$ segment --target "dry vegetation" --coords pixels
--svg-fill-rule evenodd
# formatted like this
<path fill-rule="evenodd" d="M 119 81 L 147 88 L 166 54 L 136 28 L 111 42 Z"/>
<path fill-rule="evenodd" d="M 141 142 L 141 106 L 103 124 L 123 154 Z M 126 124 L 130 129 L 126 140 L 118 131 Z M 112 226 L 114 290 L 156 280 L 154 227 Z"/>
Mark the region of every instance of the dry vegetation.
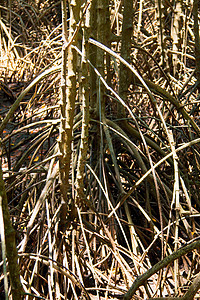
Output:
<path fill-rule="evenodd" d="M 200 55 L 198 16 L 198 1 L 126 0 L 56 1 L 8 0 L 0 8 L 0 117 L 1 151 L 2 169 L 0 181 L 1 258 L 0 299 L 46 299 L 164 299 L 199 299 L 200 275 L 199 251 L 200 213 L 200 129 L 199 125 Z M 15 242 L 18 250 L 18 270 L 16 261 Z M 11 236 L 12 226 L 17 234 Z M 21 289 L 18 275 L 20 268 Z"/>

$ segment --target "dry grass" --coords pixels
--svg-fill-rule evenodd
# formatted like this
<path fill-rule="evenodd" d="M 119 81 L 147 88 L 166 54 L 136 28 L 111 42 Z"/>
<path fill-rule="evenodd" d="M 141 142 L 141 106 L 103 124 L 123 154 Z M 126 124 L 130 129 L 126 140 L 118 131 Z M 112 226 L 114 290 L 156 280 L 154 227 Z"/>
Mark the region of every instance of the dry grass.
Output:
<path fill-rule="evenodd" d="M 134 15 L 134 28 L 131 52 L 131 64 L 127 65 L 131 71 L 128 98 L 123 101 L 118 94 L 119 63 L 121 59 L 117 54 L 120 48 L 120 35 L 122 24 L 122 6 L 119 1 L 111 1 L 111 16 L 112 32 L 116 35 L 110 50 L 105 48 L 111 58 L 111 86 L 107 85 L 106 78 L 101 78 L 97 68 L 96 73 L 107 93 L 104 119 L 96 119 L 91 110 L 87 157 L 85 164 L 84 185 L 85 200 L 77 209 L 76 218 L 72 213 L 76 190 L 77 161 L 80 147 L 82 111 L 79 95 L 79 84 L 77 78 L 77 90 L 73 133 L 72 158 L 69 180 L 70 185 L 69 194 L 70 201 L 66 218 L 66 224 L 62 224 L 62 232 L 59 222 L 62 212 L 58 161 L 59 155 L 58 146 L 60 119 L 59 101 L 60 97 L 60 70 L 62 45 L 61 30 L 60 2 L 48 1 L 13 1 L 11 8 L 1 7 L 0 32 L 1 45 L 0 68 L 1 121 L 5 120 L 5 116 L 12 103 L 17 103 L 2 133 L 3 153 L 3 169 L 11 216 L 16 235 L 22 284 L 26 295 L 24 299 L 91 299 L 114 299 L 122 297 L 129 289 L 136 278 L 150 269 L 156 263 L 199 237 L 199 190 L 200 186 L 199 119 L 199 93 L 194 71 L 195 64 L 194 47 L 193 19 L 188 17 L 191 11 L 191 2 L 184 2 L 181 16 L 176 15 L 178 24 L 183 23 L 182 28 L 177 36 L 171 29 L 173 22 L 171 6 L 166 5 L 162 16 L 164 44 L 161 44 L 157 7 L 153 1 L 137 3 Z M 196 249 L 155 273 L 134 293 L 134 299 L 145 299 L 153 297 L 182 297 L 199 272 L 199 254 Z M 118 100 L 126 108 L 126 123 L 117 119 L 116 104 Z M 0 278 L 0 288 L 3 296 L 3 274 Z M 98 43 L 97 47 L 105 47 Z M 77 72 L 81 72 L 79 64 Z M 197 292 L 196 299 L 200 297 Z"/>

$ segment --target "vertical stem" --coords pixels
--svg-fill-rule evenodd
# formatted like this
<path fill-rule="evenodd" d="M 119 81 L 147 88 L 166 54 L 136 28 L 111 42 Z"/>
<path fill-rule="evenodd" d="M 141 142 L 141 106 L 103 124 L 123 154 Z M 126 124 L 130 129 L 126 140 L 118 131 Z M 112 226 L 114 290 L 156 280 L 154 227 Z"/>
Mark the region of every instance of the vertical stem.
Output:
<path fill-rule="evenodd" d="M 198 8 L 199 2 L 198 0 L 194 0 L 193 5 L 193 9 L 194 23 L 194 27 L 195 45 L 195 49 L 196 67 L 196 74 L 198 85 L 198 89 L 200 92 L 200 43 L 199 28 L 198 17 L 198 13 L 199 9 Z"/>
<path fill-rule="evenodd" d="M 96 83 L 97 77 L 97 76 L 93 68 L 90 68 L 90 105 L 93 112 L 93 116 L 96 117 L 97 105 L 96 101 L 97 97 Z M 90 27 L 91 29 L 90 36 L 97 40 L 97 8 L 96 10 L 97 4 L 97 0 L 93 0 L 91 3 L 90 16 Z M 89 59 L 93 66 L 96 66 L 97 49 L 94 45 L 90 45 L 89 50 Z"/>
<path fill-rule="evenodd" d="M 66 154 L 66 101 L 66 90 L 67 82 L 66 84 L 67 72 L 67 49 L 65 49 L 63 44 L 62 55 L 62 59 L 61 80 L 61 99 L 60 104 L 61 118 L 60 131 L 59 148 L 61 155 L 59 163 L 60 167 L 60 172 L 61 190 L 63 198 L 66 199 L 67 195 L 68 179 L 66 182 L 65 177 L 67 176 L 65 168 Z M 67 39 L 67 2 L 68 1 L 64 0 L 62 2 L 62 33 L 63 43 L 66 43 Z"/>
<path fill-rule="evenodd" d="M 81 65 L 82 75 L 82 79 L 80 85 L 80 97 L 82 100 L 82 122 L 81 141 L 79 153 L 78 162 L 76 182 L 76 192 L 77 190 L 76 202 L 79 206 L 84 199 L 85 198 L 84 189 L 84 182 L 83 184 L 84 177 L 84 173 L 85 163 L 87 158 L 88 138 L 89 116 L 89 97 L 88 74 L 88 66 L 87 62 L 88 56 L 88 42 L 89 34 L 88 36 L 89 26 L 89 12 L 90 14 L 89 8 L 86 14 L 85 25 L 83 29 L 83 49 L 82 51 L 83 53 Z"/>
<path fill-rule="evenodd" d="M 156 4 L 157 17 L 158 31 L 158 40 L 160 44 L 161 52 L 161 64 L 164 68 L 166 60 L 165 59 L 165 52 L 163 32 L 163 22 L 162 18 L 163 14 L 163 7 L 162 0 L 156 0 L 155 4 Z"/>
<path fill-rule="evenodd" d="M 121 53 L 121 57 L 125 59 L 127 62 L 131 62 L 130 61 L 131 41 L 133 33 L 133 0 L 124 0 L 123 22 L 122 27 L 122 32 Z M 130 71 L 124 64 L 120 63 L 119 85 L 119 94 L 120 98 L 126 101 L 127 97 L 128 88 L 130 83 Z M 125 113 L 125 108 L 119 103 L 117 107 L 117 112 L 118 118 L 125 118 L 126 114 Z"/>
<path fill-rule="evenodd" d="M 168 137 L 170 145 L 171 150 L 173 154 L 174 168 L 174 186 L 173 197 L 175 201 L 176 220 L 175 227 L 175 245 L 174 249 L 175 253 L 178 249 L 179 245 L 179 226 L 180 212 L 179 193 L 179 178 L 178 161 L 178 157 L 175 150 L 175 145 L 173 137 L 173 134 L 171 130 L 168 130 Z M 179 264 L 178 260 L 175 260 L 174 262 L 174 266 L 175 286 L 175 293 L 179 292 L 178 291 L 179 283 Z"/>
<path fill-rule="evenodd" d="M 20 272 L 18 262 L 18 256 L 15 239 L 15 231 L 11 223 L 8 205 L 7 201 L 7 197 L 5 189 L 5 187 L 3 179 L 2 164 L 2 160 L 0 159 L 0 203 L 2 207 L 3 218 L 5 234 L 5 241 L 6 255 L 8 262 L 9 275 L 10 279 L 11 287 L 11 291 L 13 300 L 21 300 L 23 296 L 23 289 L 20 280 Z M 0 156 L 1 158 L 1 149 L 0 150 Z M 1 148 L 1 143 L 0 142 L 0 146 Z"/>
<path fill-rule="evenodd" d="M 60 102 L 61 120 L 59 142 L 60 157 L 59 161 L 60 179 L 60 187 L 61 189 L 63 206 L 61 210 L 60 221 L 61 231 L 66 221 L 66 219 L 68 206 L 67 196 L 69 184 L 69 177 L 71 158 L 71 152 L 73 125 L 74 111 L 75 107 L 76 91 L 76 75 L 77 55 L 76 51 L 71 45 L 66 48 L 67 32 L 67 4 L 66 0 L 62 0 L 62 12 L 63 30 L 62 34 L 63 40 L 62 59 L 61 82 L 61 100 Z M 70 17 L 69 40 L 73 35 L 76 29 L 80 16 L 80 1 L 76 0 L 71 0 L 69 5 L 70 13 Z M 77 34 L 71 44 L 74 45 L 77 43 Z"/>
<path fill-rule="evenodd" d="M 0 221 L 1 221 L 0 225 L 0 229 L 1 247 L 2 254 L 3 266 L 4 282 L 5 300 L 8 300 L 8 278 L 7 274 L 6 259 L 6 250 L 5 233 L 4 223 L 3 214 L 3 206 L 2 208 L 3 202 L 2 204 L 3 200 L 1 193 L 0 196 Z"/>
<path fill-rule="evenodd" d="M 180 27 L 180 20 L 182 11 L 181 8 L 181 2 L 179 1 L 175 1 L 174 4 L 174 9 L 172 17 L 171 35 L 172 39 L 173 42 L 172 47 L 173 52 L 178 52 L 180 43 L 181 28 Z M 177 54 L 173 53 L 172 56 L 173 72 L 173 76 L 175 76 L 177 71 L 178 63 L 178 58 Z"/>
<path fill-rule="evenodd" d="M 105 45 L 110 45 L 110 25 L 109 4 L 109 0 L 93 0 L 91 4 L 91 36 L 96 38 L 100 42 Z M 91 96 L 91 100 L 90 104 L 93 111 L 92 113 L 95 118 L 101 121 L 102 117 L 105 113 L 105 100 L 106 98 L 105 93 L 105 89 L 101 82 L 94 71 L 95 70 L 91 70 L 90 75 L 91 81 L 90 85 L 91 87 L 90 92 Z M 102 183 L 102 173 L 103 151 L 103 132 L 101 123 L 99 127 L 95 125 L 93 130 L 96 131 L 96 137 L 93 144 L 93 150 L 92 165 L 99 165 L 99 178 Z M 92 45 L 90 45 L 90 55 L 89 59 L 93 66 L 95 66 L 103 78 L 105 78 L 105 73 L 109 78 L 109 59 L 107 55 L 106 59 L 107 65 L 105 63 L 105 53 L 100 49 L 96 48 Z M 99 199 L 101 199 L 101 188 L 99 191 Z M 105 72 L 106 66 L 107 68 L 107 72 Z M 99 201 L 100 206 L 102 201 Z"/>
<path fill-rule="evenodd" d="M 103 44 L 109 47 L 110 43 L 109 39 L 110 37 L 110 27 L 109 6 L 109 1 L 107 0 L 97 0 L 97 40 Z M 105 114 L 105 89 L 103 85 L 100 82 L 99 78 L 98 78 L 96 83 L 97 91 L 98 91 L 97 96 L 98 107 L 99 111 L 98 112 L 98 117 L 100 114 L 103 115 Z M 97 48 L 97 52 L 96 65 L 99 72 L 102 76 L 104 79 L 105 77 L 105 52 L 101 49 Z"/>

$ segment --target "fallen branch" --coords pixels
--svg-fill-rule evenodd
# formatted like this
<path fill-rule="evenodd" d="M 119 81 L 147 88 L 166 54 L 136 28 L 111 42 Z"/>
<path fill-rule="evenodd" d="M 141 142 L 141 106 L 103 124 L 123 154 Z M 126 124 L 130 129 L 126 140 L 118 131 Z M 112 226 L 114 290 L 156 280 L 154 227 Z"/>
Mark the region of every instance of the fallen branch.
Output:
<path fill-rule="evenodd" d="M 200 247 L 200 239 L 198 239 L 187 245 L 177 250 L 177 251 L 166 257 L 161 261 L 156 264 L 150 269 L 136 279 L 126 294 L 124 294 L 123 300 L 130 300 L 138 288 L 142 285 L 144 285 L 148 278 L 149 278 L 154 274 L 171 263 L 175 260 L 185 255 L 189 252 Z M 194 291 L 196 291 L 195 286 L 196 288 L 196 281 L 193 286 L 189 287 Z M 188 292 L 184 297 L 185 300 L 189 300 L 192 298 L 188 298 Z"/>

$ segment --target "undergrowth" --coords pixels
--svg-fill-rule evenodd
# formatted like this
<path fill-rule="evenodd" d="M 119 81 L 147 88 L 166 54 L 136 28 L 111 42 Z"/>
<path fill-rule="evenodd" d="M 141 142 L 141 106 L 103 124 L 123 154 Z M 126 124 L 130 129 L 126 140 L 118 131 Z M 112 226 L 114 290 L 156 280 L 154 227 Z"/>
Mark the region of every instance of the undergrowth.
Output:
<path fill-rule="evenodd" d="M 8 1 L 10 6 L 1 6 L 0 31 L 1 46 L 0 69 L 1 124 L 2 166 L 11 219 L 16 235 L 21 281 L 25 293 L 24 299 L 121 299 L 142 299 L 164 297 L 183 297 L 199 274 L 199 255 L 198 251 L 200 198 L 199 109 L 199 89 L 198 76 L 195 72 L 195 43 L 194 20 L 191 16 L 192 1 L 185 1 L 175 8 L 171 3 L 165 2 L 159 12 L 157 1 L 134 2 L 133 28 L 130 47 L 130 56 L 128 60 L 122 60 L 121 49 L 122 27 L 125 1 L 113 1 L 109 3 L 112 37 L 109 48 L 92 35 L 86 47 L 93 49 L 111 61 L 103 68 L 88 58 L 83 60 L 85 46 L 83 40 L 86 16 L 81 25 L 77 45 L 70 45 L 77 53 L 75 103 L 67 195 L 63 202 L 61 154 L 61 104 L 62 98 L 61 87 L 62 53 L 63 49 L 61 3 L 53 1 Z M 89 121 L 85 116 L 84 98 L 82 88 L 83 78 L 87 77 L 90 104 L 88 108 Z M 122 64 L 128 70 L 126 98 L 120 90 Z M 4 276 L 3 271 L 0 280 L 0 291 L 3 298 L 4 291 Z M 84 1 L 81 12 L 92 9 Z M 153 266 L 160 261 L 160 267 L 154 271 Z M 88 134 L 83 132 L 84 124 L 88 127 Z M 182 254 L 181 249 L 194 244 Z M 99 98 L 104 106 L 104 112 L 99 105 Z M 147 274 L 145 281 L 141 278 L 141 274 Z M 165 257 L 172 257 L 166 265 Z M 94 78 L 96 87 L 91 86 Z M 85 156 L 81 162 L 80 153 Z M 68 8 L 67 17 L 71 18 Z M 83 61 L 87 66 L 85 72 Z M 83 180 L 79 183 L 80 175 Z M 199 298 L 199 293 L 194 297 Z"/>

